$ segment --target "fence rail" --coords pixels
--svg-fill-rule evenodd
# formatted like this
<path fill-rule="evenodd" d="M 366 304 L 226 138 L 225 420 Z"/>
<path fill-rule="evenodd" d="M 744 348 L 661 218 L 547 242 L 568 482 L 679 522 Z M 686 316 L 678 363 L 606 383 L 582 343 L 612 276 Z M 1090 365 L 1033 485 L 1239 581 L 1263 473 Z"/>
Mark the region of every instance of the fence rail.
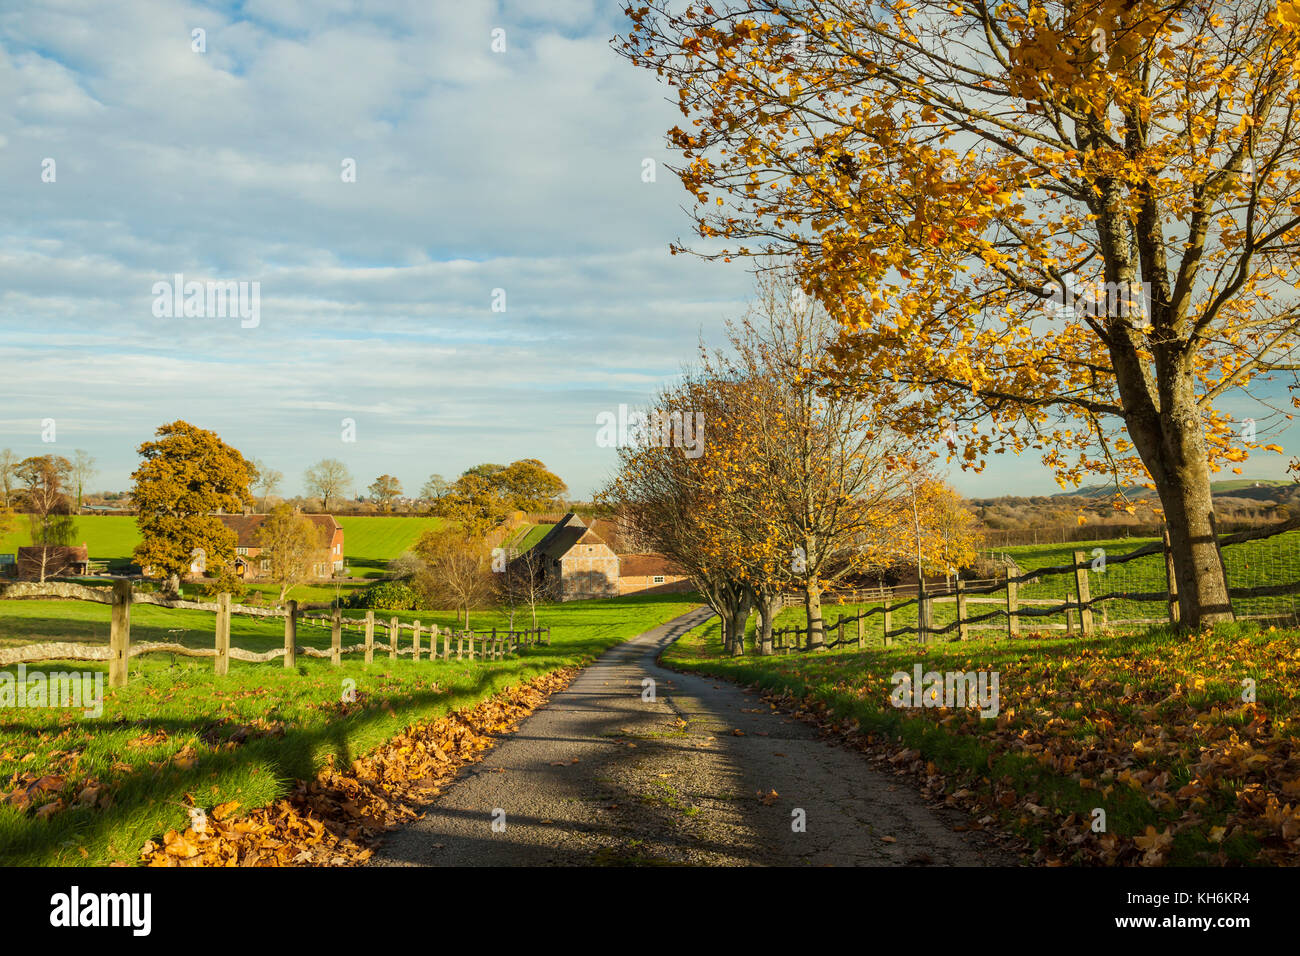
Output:
<path fill-rule="evenodd" d="M 1164 591 L 1113 590 L 1092 596 L 1089 574 L 1093 561 L 1085 551 L 1075 550 L 1071 564 L 1042 567 L 999 579 L 961 580 L 938 586 L 924 582 L 902 587 L 881 586 L 835 595 L 847 603 L 874 603 L 879 605 L 823 622 L 821 642 L 816 644 L 808 626 L 774 629 L 770 645 L 758 648 L 761 654 L 827 649 L 850 644 L 865 647 L 869 619 L 879 615 L 882 619 L 877 635 L 887 647 L 897 638 L 914 634 L 923 645 L 950 633 L 953 640 L 965 640 L 972 631 L 1002 631 L 1009 638 L 1018 637 L 1022 620 L 1062 616 L 1065 623 L 1035 622 L 1036 629 L 1053 629 L 1090 636 L 1098 629 L 1095 610 L 1101 613 L 1105 627 L 1179 622 L 1178 593 L 1167 530 L 1162 539 L 1124 554 L 1104 558 L 1107 566 L 1122 565 L 1148 556 L 1163 555 Z M 1300 528 L 1300 517 L 1270 526 L 1245 530 L 1215 538 L 1223 568 L 1222 549 L 1279 535 Z M 1228 588 L 1229 599 L 1235 601 L 1300 594 L 1300 581 Z M 1160 617 L 1105 618 L 1107 602 L 1162 603 L 1166 612 Z M 1019 594 L 1019 586 L 1070 575 L 1062 598 L 1026 597 Z M 941 627 L 933 622 L 935 604 L 956 604 L 956 619 Z M 892 618 L 896 612 L 916 605 L 917 624 L 894 628 Z M 999 605 L 997 610 L 971 614 L 970 605 Z M 1274 618 L 1267 614 L 1237 614 L 1238 619 Z M 802 597 L 787 596 L 782 606 L 802 603 Z M 856 623 L 856 631 L 846 634 L 846 629 Z"/>
<path fill-rule="evenodd" d="M 261 664 L 280 658 L 285 668 L 295 668 L 297 657 L 328 658 L 337 667 L 343 654 L 364 654 L 365 662 L 372 662 L 376 650 L 386 651 L 391 660 L 406 657 L 422 660 L 471 660 L 498 660 L 517 654 L 522 647 L 551 643 L 550 627 L 476 631 L 401 622 L 397 617 L 379 621 L 371 610 L 362 618 L 345 618 L 337 607 L 328 614 L 309 613 L 291 599 L 284 608 L 261 608 L 232 604 L 230 593 L 221 593 L 216 602 L 191 602 L 133 590 L 129 581 L 117 581 L 111 589 L 56 582 L 0 585 L 0 599 L 48 599 L 92 602 L 112 605 L 108 646 L 67 642 L 47 642 L 0 649 L 0 666 L 55 660 L 109 661 L 109 686 L 124 686 L 127 681 L 130 659 L 144 654 L 164 653 L 197 658 L 214 658 L 214 674 L 227 675 L 230 660 Z M 130 642 L 130 609 L 133 603 L 215 612 L 214 647 L 195 647 L 173 642 Z M 235 647 L 230 644 L 230 623 L 233 615 L 284 618 L 284 646 L 260 652 Z M 318 622 L 330 629 L 331 643 L 327 650 L 298 644 L 298 624 Z M 344 628 L 359 630 L 365 637 L 361 643 L 342 645 Z M 386 641 L 377 643 L 377 629 L 384 629 Z M 410 632 L 411 640 L 402 647 L 402 631 Z"/>

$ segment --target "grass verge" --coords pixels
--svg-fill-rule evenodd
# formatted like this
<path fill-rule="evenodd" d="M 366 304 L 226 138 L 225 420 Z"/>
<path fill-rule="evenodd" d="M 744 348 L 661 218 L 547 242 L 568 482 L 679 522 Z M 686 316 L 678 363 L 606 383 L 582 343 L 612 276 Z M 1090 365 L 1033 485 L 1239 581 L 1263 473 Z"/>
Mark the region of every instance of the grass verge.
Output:
<path fill-rule="evenodd" d="M 717 620 L 683 637 L 663 654 L 664 665 L 755 685 L 868 747 L 889 749 L 895 767 L 914 769 L 928 790 L 968 813 L 972 830 L 992 826 L 1018 835 L 1037 863 L 1176 865 L 1291 864 L 1300 863 L 1300 724 L 1300 631 L 1256 628 L 1240 624 L 1184 635 L 1160 626 L 1140 635 L 1081 638 L 1031 636 L 1015 641 L 949 643 L 770 657 L 724 658 Z M 979 672 L 998 675 L 998 713 L 983 719 L 974 707 L 893 706 L 894 674 L 912 674 L 917 663 L 924 673 Z"/>

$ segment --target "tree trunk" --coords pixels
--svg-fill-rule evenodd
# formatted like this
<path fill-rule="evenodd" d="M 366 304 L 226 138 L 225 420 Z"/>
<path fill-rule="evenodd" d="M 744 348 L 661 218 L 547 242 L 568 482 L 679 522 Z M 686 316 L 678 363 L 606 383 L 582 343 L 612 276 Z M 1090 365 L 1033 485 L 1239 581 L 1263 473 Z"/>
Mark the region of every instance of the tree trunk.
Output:
<path fill-rule="evenodd" d="M 757 636 L 758 652 L 761 656 L 770 656 L 773 652 L 772 639 L 774 620 L 780 609 L 781 599 L 778 595 L 762 597 L 758 600 L 759 626 L 759 631 Z"/>
<path fill-rule="evenodd" d="M 804 592 L 808 632 L 808 648 L 815 650 L 825 649 L 824 626 L 821 605 L 821 588 L 815 580 L 811 580 L 806 583 Z"/>
<path fill-rule="evenodd" d="M 731 656 L 744 656 L 744 647 L 745 633 L 751 612 L 751 608 L 749 600 L 743 600 L 732 614 L 732 625 L 729 629 L 732 636 L 732 642 L 730 650 Z"/>
<path fill-rule="evenodd" d="M 1177 585 L 1181 622 L 1192 630 L 1234 618 L 1211 521 L 1213 507 L 1208 460 L 1200 411 L 1195 401 L 1194 383 L 1190 373 L 1181 368 L 1165 369 L 1160 386 L 1161 410 L 1127 416 L 1129 431 L 1138 452 L 1151 475 L 1165 513 Z"/>

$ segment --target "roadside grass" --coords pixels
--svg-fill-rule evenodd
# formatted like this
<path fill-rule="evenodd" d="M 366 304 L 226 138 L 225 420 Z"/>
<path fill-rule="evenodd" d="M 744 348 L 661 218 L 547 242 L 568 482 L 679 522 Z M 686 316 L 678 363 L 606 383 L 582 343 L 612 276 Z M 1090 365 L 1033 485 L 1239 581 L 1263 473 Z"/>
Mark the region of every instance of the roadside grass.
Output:
<path fill-rule="evenodd" d="M 0 708 L 0 863 L 7 865 L 99 865 L 136 862 L 142 844 L 159 833 L 187 826 L 187 801 L 202 808 L 237 800 L 242 811 L 270 804 L 290 791 L 295 780 L 310 779 L 330 760 L 344 767 L 412 723 L 466 707 L 507 687 L 563 667 L 585 664 L 608 647 L 688 611 L 695 603 L 678 595 L 634 597 L 547 605 L 538 614 L 552 629 L 552 645 L 525 648 L 517 658 L 494 662 L 390 660 L 381 648 L 370 666 L 355 654 L 336 669 L 325 660 L 300 657 L 293 672 L 277 660 L 263 665 L 232 661 L 228 677 L 214 678 L 211 661 L 150 654 L 132 659 L 129 686 L 105 690 L 102 718 L 54 708 Z M 170 625 L 180 625 L 182 643 L 211 647 L 213 614 L 140 606 L 132 609 L 132 639 L 177 639 Z M 81 610 L 71 625 L 99 628 L 101 643 L 107 641 L 107 606 L 64 602 L 6 601 L 0 609 L 58 603 L 59 608 L 34 608 L 23 627 Z M 254 651 L 282 646 L 282 623 L 234 618 L 231 643 Z M 27 673 L 75 670 L 104 673 L 106 664 L 81 662 L 50 662 L 27 667 Z M 301 628 L 298 641 L 307 646 L 328 647 L 330 631 Z M 423 611 L 410 616 L 445 625 L 453 624 L 455 613 Z M 356 703 L 342 703 L 344 680 L 355 681 Z"/>
<path fill-rule="evenodd" d="M 1026 838 L 1041 862 L 1205 865 L 1300 862 L 1300 632 L 1236 624 L 1184 635 L 1164 626 L 1128 636 L 1075 637 L 1031 635 L 1015 641 L 969 641 L 744 658 L 724 658 L 716 618 L 664 651 L 664 665 L 750 684 L 791 698 L 840 729 L 893 745 L 970 816 L 972 829 L 993 822 Z M 918 662 L 925 672 L 998 672 L 1000 713 L 985 720 L 973 708 L 895 707 L 890 702 L 894 673 L 911 674 Z M 1094 808 L 1106 811 L 1106 832 L 1091 832 Z M 1243 702 L 1245 680 L 1254 681 L 1256 702 Z"/>

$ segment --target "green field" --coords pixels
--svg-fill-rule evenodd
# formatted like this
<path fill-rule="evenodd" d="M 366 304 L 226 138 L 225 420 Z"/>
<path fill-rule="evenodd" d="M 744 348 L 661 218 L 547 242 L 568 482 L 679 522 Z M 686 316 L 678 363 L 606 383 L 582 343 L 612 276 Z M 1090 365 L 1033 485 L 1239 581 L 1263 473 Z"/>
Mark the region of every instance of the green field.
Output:
<path fill-rule="evenodd" d="M 1300 530 L 1268 538 L 1225 547 L 1222 551 L 1230 587 L 1253 587 L 1300 582 Z M 1166 589 L 1166 575 L 1163 555 L 1158 553 L 1121 564 L 1107 563 L 1104 571 L 1089 571 L 1090 592 L 1093 597 L 1112 592 L 1158 592 Z M 1057 545 L 1030 545 L 1003 549 L 1026 571 L 1041 567 L 1072 563 L 1074 551 L 1082 551 L 1091 563 L 1097 556 L 1096 549 L 1102 549 L 1107 558 L 1119 557 L 1155 541 L 1149 538 L 1129 538 Z M 1234 609 L 1238 615 L 1287 617 L 1300 611 L 1300 595 L 1234 599 Z M 1164 602 L 1140 602 L 1118 599 L 1103 604 L 1109 620 L 1135 618 L 1168 619 Z M 1068 576 L 1052 576 L 1020 587 L 1020 597 L 1062 598 L 1074 584 Z"/>
<path fill-rule="evenodd" d="M 425 531 L 437 529 L 443 525 L 443 519 L 436 517 L 344 516 L 337 518 L 344 531 L 344 548 L 346 564 L 352 577 L 380 577 L 385 573 L 388 561 L 411 549 Z"/>
<path fill-rule="evenodd" d="M 107 561 L 110 571 L 125 570 L 132 560 L 132 550 L 140 540 L 135 518 L 131 516 L 106 515 L 80 516 L 76 519 L 75 544 L 86 543 L 91 561 Z M 31 539 L 26 517 L 19 514 L 17 530 L 6 536 L 0 536 L 0 553 L 15 554 L 18 547 L 30 545 Z"/>
<path fill-rule="evenodd" d="M 296 670 L 286 671 L 279 660 L 261 665 L 231 661 L 229 676 L 214 678 L 212 662 L 161 654 L 133 658 L 127 687 L 106 690 L 101 719 L 54 708 L 6 710 L 0 728 L 0 865 L 134 863 L 144 842 L 171 828 L 185 829 L 187 795 L 201 808 L 235 799 L 246 810 L 272 803 L 290 790 L 295 780 L 312 778 L 330 757 L 345 766 L 412 723 L 470 705 L 506 687 L 562 667 L 583 664 L 614 644 L 689 610 L 692 604 L 676 595 L 566 603 L 539 608 L 540 620 L 552 628 L 552 646 L 526 647 L 517 658 L 494 662 L 389 660 L 383 650 L 369 666 L 359 655 L 346 656 L 338 669 L 325 660 L 300 657 Z M 82 602 L 0 601 L 5 645 L 36 637 L 106 642 L 108 606 Z M 213 646 L 213 613 L 140 606 L 132 608 L 132 641 L 171 640 L 194 646 Z M 234 617 L 231 644 L 256 651 L 282 646 L 282 622 Z M 23 806 L 5 802 L 4 797 L 21 791 L 25 773 L 44 778 L 39 798 Z M 302 624 L 298 638 L 303 646 L 328 647 L 330 631 Z M 27 669 L 104 672 L 103 663 L 49 663 Z M 340 708 L 342 680 L 355 680 L 359 704 Z M 454 613 L 427 611 L 404 616 L 451 626 Z M 504 616 L 483 612 L 474 627 L 504 626 Z M 88 788 L 98 788 L 93 807 L 80 805 Z M 345 645 L 359 642 L 355 632 L 345 632 Z"/>
<path fill-rule="evenodd" d="M 344 530 L 344 552 L 346 565 L 355 577 L 381 577 L 385 572 L 387 562 L 410 549 L 424 532 L 442 526 L 442 519 L 433 517 L 343 516 L 338 519 Z M 107 561 L 109 571 L 125 571 L 132 561 L 132 551 L 140 540 L 135 517 L 93 515 L 77 517 L 76 543 L 87 543 L 91 561 Z M 8 535 L 0 538 L 0 553 L 15 554 L 17 547 L 30 545 L 30 533 L 24 517 L 19 516 L 19 528 Z"/>

